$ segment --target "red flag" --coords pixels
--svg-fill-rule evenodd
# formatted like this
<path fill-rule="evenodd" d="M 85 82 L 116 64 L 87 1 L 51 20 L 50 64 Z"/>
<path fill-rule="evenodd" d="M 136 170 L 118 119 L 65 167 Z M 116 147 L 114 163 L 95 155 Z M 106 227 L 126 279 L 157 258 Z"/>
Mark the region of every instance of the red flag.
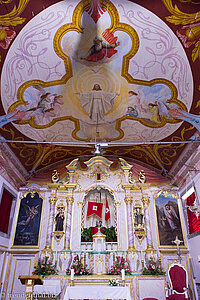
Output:
<path fill-rule="evenodd" d="M 102 218 L 102 215 L 103 203 L 92 202 L 88 202 L 87 215 L 87 217 L 93 214 L 95 214 L 100 218 Z"/>
<path fill-rule="evenodd" d="M 106 205 L 105 218 L 106 223 L 110 218 L 110 211 L 107 199 L 106 200 Z"/>

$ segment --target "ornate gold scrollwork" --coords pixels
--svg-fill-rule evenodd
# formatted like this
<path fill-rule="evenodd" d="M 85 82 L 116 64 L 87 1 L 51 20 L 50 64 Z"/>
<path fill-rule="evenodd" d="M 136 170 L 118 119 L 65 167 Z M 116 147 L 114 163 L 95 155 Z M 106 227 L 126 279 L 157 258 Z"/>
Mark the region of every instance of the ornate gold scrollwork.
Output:
<path fill-rule="evenodd" d="M 74 201 L 74 198 L 72 197 L 66 197 L 66 201 L 68 205 L 73 205 Z"/>
<path fill-rule="evenodd" d="M 145 205 L 148 206 L 150 202 L 150 198 L 147 196 L 145 197 L 144 195 L 142 198 L 142 202 L 145 207 Z"/>
<path fill-rule="evenodd" d="M 115 207 L 120 207 L 121 203 L 121 201 L 117 200 L 115 200 L 114 203 Z"/>
<path fill-rule="evenodd" d="M 132 204 L 133 199 L 131 198 L 133 197 L 128 196 L 130 197 L 126 196 L 124 200 L 126 204 L 126 205 L 131 204 Z"/>
<path fill-rule="evenodd" d="M 57 198 L 55 197 L 50 197 L 49 199 L 49 203 L 55 205 L 57 201 Z"/>
<path fill-rule="evenodd" d="M 78 202 L 78 207 L 83 207 L 84 204 L 83 201 L 78 201 L 77 204 Z"/>

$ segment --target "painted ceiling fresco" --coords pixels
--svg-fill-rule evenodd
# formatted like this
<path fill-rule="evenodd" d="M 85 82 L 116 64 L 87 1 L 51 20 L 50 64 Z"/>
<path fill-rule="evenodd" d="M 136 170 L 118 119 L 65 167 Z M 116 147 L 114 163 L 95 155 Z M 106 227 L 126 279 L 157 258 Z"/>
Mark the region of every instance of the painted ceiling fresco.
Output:
<path fill-rule="evenodd" d="M 59 161 L 73 158 L 79 155 L 92 156 L 91 151 L 94 147 L 89 143 L 108 143 L 109 147 L 105 149 L 105 155 L 126 157 L 168 173 L 186 145 L 182 143 L 172 144 L 173 140 L 179 142 L 194 139 L 195 132 L 200 130 L 199 102 L 200 32 L 200 18 L 198 1 L 142 1 L 142 7 L 140 1 L 116 0 L 48 1 L 0 0 L 0 14 L 1 88 L 1 103 L 0 132 L 3 141 L 12 140 L 9 146 L 30 173 Z M 148 142 L 161 142 L 166 144 L 148 144 Z"/>

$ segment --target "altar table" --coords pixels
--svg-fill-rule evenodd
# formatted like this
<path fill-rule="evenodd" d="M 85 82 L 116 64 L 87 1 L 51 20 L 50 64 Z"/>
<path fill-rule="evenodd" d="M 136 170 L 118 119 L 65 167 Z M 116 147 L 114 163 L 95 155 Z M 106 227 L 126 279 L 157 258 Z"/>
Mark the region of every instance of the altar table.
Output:
<path fill-rule="evenodd" d="M 56 280 L 50 279 L 52 280 L 42 280 L 44 281 L 43 285 L 39 286 L 35 286 L 34 289 L 34 293 L 33 293 L 36 299 L 38 294 L 38 299 L 42 298 L 41 295 L 48 295 L 50 298 L 50 294 L 51 295 L 55 297 L 56 297 L 61 293 L 61 289 L 60 280 Z"/>
<path fill-rule="evenodd" d="M 89 285 L 79 286 L 73 286 L 67 287 L 64 298 L 63 300 L 76 299 L 122 299 L 131 300 L 130 289 L 130 288 L 126 286 L 124 287 L 120 286 L 116 286 L 96 285 L 91 285 L 87 284 Z"/>

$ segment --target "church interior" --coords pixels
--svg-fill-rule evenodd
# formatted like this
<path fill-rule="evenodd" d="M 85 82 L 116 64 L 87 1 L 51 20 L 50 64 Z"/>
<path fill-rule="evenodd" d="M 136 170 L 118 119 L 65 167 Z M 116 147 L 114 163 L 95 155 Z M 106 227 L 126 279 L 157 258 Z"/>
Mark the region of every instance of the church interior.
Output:
<path fill-rule="evenodd" d="M 139 300 L 200 300 L 200 78 L 200 2 L 196 0 L 41 0 L 0 0 L 0 220 L 0 300 L 25 299 L 116 299 Z"/>

